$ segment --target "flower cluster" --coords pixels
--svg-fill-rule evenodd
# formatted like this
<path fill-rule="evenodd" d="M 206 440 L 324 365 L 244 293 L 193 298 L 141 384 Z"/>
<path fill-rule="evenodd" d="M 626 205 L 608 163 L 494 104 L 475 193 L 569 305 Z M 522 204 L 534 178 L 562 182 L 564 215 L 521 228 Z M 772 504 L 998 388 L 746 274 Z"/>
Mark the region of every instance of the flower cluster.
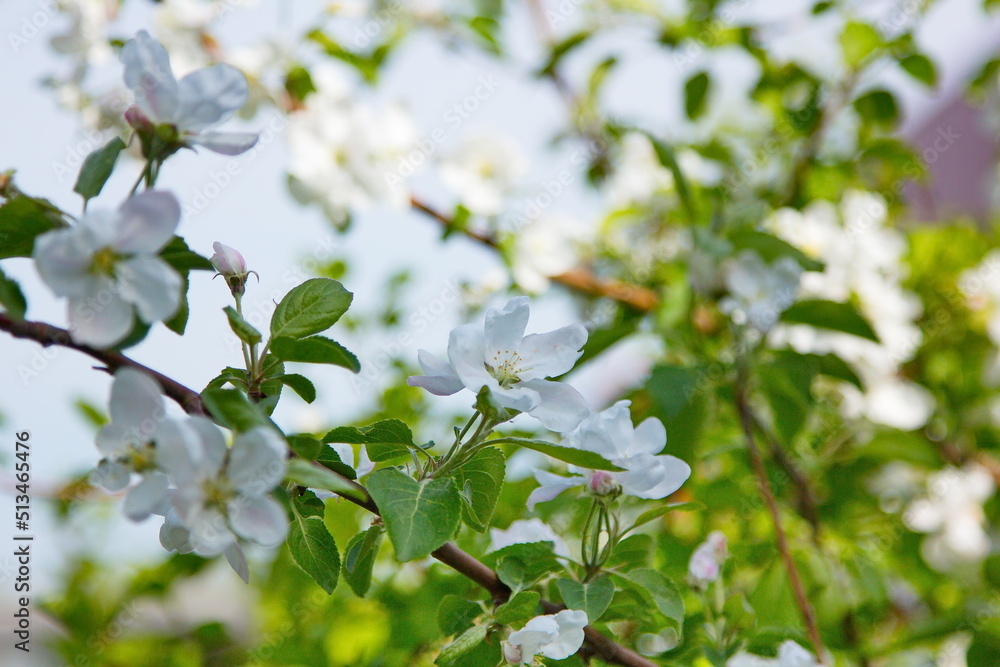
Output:
<path fill-rule="evenodd" d="M 240 542 L 249 541 L 265 546 L 276 546 L 284 540 L 289 525 L 283 508 L 268 494 L 281 482 L 285 472 L 285 446 L 278 432 L 262 426 L 237 435 L 229 448 L 222 431 L 205 417 L 167 418 L 159 385 L 147 375 L 128 367 L 117 370 L 112 386 L 110 408 L 111 420 L 98 434 L 97 445 L 103 456 L 95 474 L 95 481 L 113 493 L 127 488 L 135 476 L 141 480 L 127 491 L 123 511 L 133 521 L 141 521 L 154 514 L 166 518 L 159 535 L 164 549 L 207 556 L 224 554 L 245 581 L 249 577 Z"/>

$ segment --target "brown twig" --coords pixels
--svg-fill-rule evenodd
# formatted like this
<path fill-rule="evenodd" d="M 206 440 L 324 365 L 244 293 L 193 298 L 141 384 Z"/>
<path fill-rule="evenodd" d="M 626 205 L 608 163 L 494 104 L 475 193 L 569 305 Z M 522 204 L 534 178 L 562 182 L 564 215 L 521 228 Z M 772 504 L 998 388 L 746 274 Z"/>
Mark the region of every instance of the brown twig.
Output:
<path fill-rule="evenodd" d="M 32 340 L 44 346 L 58 345 L 82 352 L 103 363 L 108 373 L 123 367 L 135 368 L 153 377 L 162 387 L 166 395 L 177 403 L 189 414 L 201 415 L 207 414 L 200 395 L 192 389 L 117 352 L 101 350 L 73 342 L 68 331 L 42 322 L 18 321 L 0 312 L 0 330 L 6 331 L 15 337 Z M 511 592 L 492 569 L 450 542 L 431 553 L 435 558 L 477 584 L 491 594 L 494 602 L 498 604 L 507 601 Z M 585 627 L 585 647 L 605 662 L 626 667 L 656 667 L 655 663 L 618 644 L 592 627 Z M 344 478 L 357 492 L 360 497 L 344 494 L 344 498 L 379 516 L 378 506 L 361 484 Z M 542 599 L 543 608 L 550 614 L 563 607 Z"/>
<path fill-rule="evenodd" d="M 657 306 L 659 299 L 655 292 L 648 288 L 617 280 L 601 278 L 584 268 L 576 268 L 550 278 L 555 282 L 579 292 L 591 296 L 609 298 L 625 305 L 638 312 L 649 312 Z M 411 198 L 411 206 L 416 210 L 435 220 L 444 228 L 459 231 L 469 238 L 481 244 L 495 249 L 499 249 L 499 243 L 493 236 L 465 228 L 458 229 L 451 218 L 419 199 Z"/>
<path fill-rule="evenodd" d="M 738 366 L 735 390 L 735 400 L 752 467 L 766 505 L 773 521 L 777 546 L 786 568 L 795 600 L 806 627 L 807 633 L 818 660 L 824 660 L 825 652 L 817 624 L 814 610 L 805 592 L 797 566 L 791 553 L 778 506 L 767 477 L 767 472 L 755 440 L 754 431 L 754 416 L 748 400 L 748 376 L 745 364 L 741 362 Z"/>

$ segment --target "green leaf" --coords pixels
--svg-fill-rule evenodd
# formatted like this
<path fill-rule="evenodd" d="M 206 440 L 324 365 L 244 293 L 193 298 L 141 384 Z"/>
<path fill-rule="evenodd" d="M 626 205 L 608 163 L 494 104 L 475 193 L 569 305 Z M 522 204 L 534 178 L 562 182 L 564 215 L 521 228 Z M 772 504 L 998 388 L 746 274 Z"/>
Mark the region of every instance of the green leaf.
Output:
<path fill-rule="evenodd" d="M 238 390 L 232 389 L 211 388 L 204 391 L 201 395 L 206 407 L 211 415 L 223 426 L 237 432 L 245 432 L 257 426 L 265 425 L 269 423 L 258 407 L 250 402 L 244 394 Z"/>
<path fill-rule="evenodd" d="M 299 457 L 311 461 L 316 459 L 324 445 L 317 439 L 307 435 L 295 434 L 297 435 L 286 435 L 286 441 L 293 452 Z"/>
<path fill-rule="evenodd" d="M 699 511 L 705 509 L 704 503 L 696 501 L 690 502 L 674 503 L 659 506 L 642 513 L 635 520 L 632 527 L 635 528 L 650 522 L 673 511 Z"/>
<path fill-rule="evenodd" d="M 226 306 L 224 310 L 229 322 L 230 327 L 240 340 L 250 345 L 255 345 L 261 342 L 262 336 L 260 332 L 246 321 L 232 306 Z"/>
<path fill-rule="evenodd" d="M 583 44 L 592 34 L 590 31 L 581 31 L 570 35 L 553 46 L 549 57 L 545 64 L 538 72 L 538 76 L 550 76 L 554 74 L 562 59 L 574 49 Z"/>
<path fill-rule="evenodd" d="M 374 462 L 380 462 L 404 455 L 408 455 L 410 448 L 416 446 L 413 442 L 412 433 L 406 424 L 396 419 L 386 419 L 364 427 L 338 427 L 328 432 L 323 438 L 324 443 L 334 443 L 361 444 L 365 445 L 370 459 Z"/>
<path fill-rule="evenodd" d="M 299 458 L 294 458 L 288 461 L 285 476 L 287 480 L 304 487 L 329 490 L 340 495 L 363 501 L 367 500 L 363 491 L 342 476 L 324 467 Z"/>
<path fill-rule="evenodd" d="M 75 185 L 73 189 L 86 200 L 92 199 L 98 195 L 111 175 L 121 151 L 127 147 L 121 138 L 115 137 L 102 147 L 95 150 L 87 156 L 82 165 Z"/>
<path fill-rule="evenodd" d="M 356 373 L 360 371 L 360 364 L 356 356 L 338 343 L 322 336 L 313 336 L 300 339 L 284 336 L 271 338 L 270 347 L 273 354 L 284 361 L 333 364 L 349 369 Z"/>
<path fill-rule="evenodd" d="M 503 437 L 488 442 L 499 444 L 513 444 L 528 449 L 534 450 L 561 461 L 582 467 L 595 470 L 622 471 L 623 469 L 613 464 L 594 452 L 580 450 L 550 443 L 546 441 L 509 437 Z"/>
<path fill-rule="evenodd" d="M 600 576 L 587 583 L 581 583 L 565 578 L 557 580 L 556 584 L 567 608 L 586 612 L 589 624 L 592 624 L 598 620 L 610 606 L 615 594 L 615 585 L 608 576 Z"/>
<path fill-rule="evenodd" d="M 937 84 L 938 77 L 936 67 L 928 57 L 921 54 L 912 54 L 903 58 L 899 61 L 900 65 L 910 76 L 929 87 L 934 88 Z"/>
<path fill-rule="evenodd" d="M 340 558 L 334 541 L 321 518 L 314 516 L 300 518 L 292 522 L 287 541 L 289 551 L 296 564 L 314 580 L 329 595 L 336 589 L 340 567 Z"/>
<path fill-rule="evenodd" d="M 375 472 L 368 478 L 367 489 L 378 506 L 399 561 L 404 562 L 425 557 L 448 541 L 457 529 L 461 513 L 461 500 L 453 479 L 448 478 L 417 481 L 394 468 L 387 468 Z"/>
<path fill-rule="evenodd" d="M 743 229 L 732 234 L 729 239 L 736 251 L 747 249 L 753 250 L 766 262 L 770 264 L 776 259 L 783 256 L 791 257 L 806 271 L 822 271 L 824 267 L 823 263 L 808 256 L 800 250 L 778 237 L 759 231 L 747 229 Z"/>
<path fill-rule="evenodd" d="M 337 281 L 325 278 L 314 278 L 306 281 L 293 289 L 279 302 L 271 319 L 270 327 L 272 338 L 283 336 L 294 338 L 302 338 L 324 331 L 336 323 L 348 309 L 353 299 L 352 293 L 348 291 Z"/>
<path fill-rule="evenodd" d="M 284 374 L 274 378 L 290 388 L 304 400 L 308 403 L 312 403 L 316 398 L 316 390 L 312 382 L 305 377 L 299 374 Z"/>
<path fill-rule="evenodd" d="M 513 595 L 508 601 L 496 609 L 494 616 L 496 622 L 505 625 L 528 620 L 536 615 L 536 610 L 541 598 L 540 594 L 534 591 L 522 590 Z"/>
<path fill-rule="evenodd" d="M 473 624 L 474 620 L 482 615 L 483 611 L 479 604 L 448 593 L 442 600 L 437 612 L 437 623 L 442 633 L 446 636 L 454 635 L 462 632 Z"/>
<path fill-rule="evenodd" d="M 882 46 L 883 41 L 877 30 L 869 24 L 856 21 L 849 21 L 840 36 L 840 43 L 843 50 L 845 62 L 851 67 L 856 68 L 871 55 Z"/>
<path fill-rule="evenodd" d="M 771 362 L 761 366 L 758 373 L 763 390 L 771 406 L 775 429 L 783 442 L 790 445 L 795 437 L 804 426 L 812 406 L 811 387 L 816 365 L 812 360 L 793 353 L 783 354 L 778 352 Z"/>
<path fill-rule="evenodd" d="M 807 324 L 814 327 L 846 333 L 878 342 L 878 337 L 871 326 L 857 310 L 851 304 L 820 300 L 798 301 L 782 313 L 781 320 L 787 323 Z"/>
<path fill-rule="evenodd" d="M 668 618 L 674 621 L 679 629 L 683 626 L 685 611 L 683 599 L 679 589 L 673 581 L 659 572 L 649 569 L 639 569 L 628 573 L 625 577 L 637 585 L 647 598 L 653 602 L 658 610 Z"/>
<path fill-rule="evenodd" d="M 887 126 L 894 124 L 900 114 L 894 96 L 887 90 L 874 90 L 856 99 L 853 104 L 856 110 L 864 119 L 880 125 Z"/>
<path fill-rule="evenodd" d="M 525 584 L 532 583 L 549 573 L 562 570 L 562 567 L 554 555 L 552 542 L 534 542 L 513 544 L 486 555 L 483 561 L 496 570 L 502 581 L 512 588 L 518 588 Z"/>
<path fill-rule="evenodd" d="M 710 80 L 709 75 L 703 71 L 696 74 L 687 80 L 685 84 L 685 113 L 689 119 L 695 120 L 705 112 L 707 100 L 707 96 L 710 86 Z"/>
<path fill-rule="evenodd" d="M 652 551 L 652 538 L 645 534 L 633 534 L 620 541 L 616 546 L 606 565 L 609 568 L 613 568 L 625 572 L 648 565 Z"/>
<path fill-rule="evenodd" d="M 5 275 L 0 269 L 0 304 L 11 318 L 15 320 L 23 320 L 26 312 L 27 303 L 23 293 L 18 283 Z"/>
<path fill-rule="evenodd" d="M 0 259 L 15 257 L 31 257 L 35 238 L 46 232 L 65 227 L 66 224 L 57 208 L 47 201 L 25 196 L 15 196 L 0 206 Z"/>
<path fill-rule="evenodd" d="M 828 354 L 820 355 L 807 355 L 815 358 L 817 362 L 817 372 L 830 377 L 848 382 L 863 390 L 864 388 L 862 381 L 849 364 L 839 357 L 833 354 Z"/>
<path fill-rule="evenodd" d="M 175 235 L 160 252 L 159 256 L 181 274 L 194 270 L 216 271 L 214 267 L 208 259 L 191 250 L 184 239 Z"/>
<path fill-rule="evenodd" d="M 164 325 L 169 329 L 179 335 L 183 335 L 189 318 L 190 312 L 188 297 L 189 282 L 187 273 L 181 273 L 181 298 L 180 303 L 176 311 L 169 319 L 164 321 Z"/>
<path fill-rule="evenodd" d="M 345 548 L 343 562 L 343 577 L 357 596 L 364 597 L 370 588 L 374 563 L 378 554 L 382 536 L 382 528 L 376 524 L 369 529 L 354 536 Z"/>
<path fill-rule="evenodd" d="M 505 474 L 505 457 L 501 451 L 493 447 L 486 447 L 478 452 L 473 458 L 455 471 L 454 477 L 463 501 L 462 506 L 462 514 L 464 522 L 478 532 L 483 533 L 489 526 L 503 485 Z"/>
<path fill-rule="evenodd" d="M 315 495 L 313 491 L 306 489 L 300 494 L 292 497 L 292 503 L 296 511 L 304 518 L 315 516 L 322 519 L 325 515 L 326 504 Z"/>
<path fill-rule="evenodd" d="M 474 649 L 482 643 L 488 633 L 488 626 L 473 626 L 457 637 L 453 643 L 448 646 L 443 650 L 435 661 L 435 665 L 449 665 Z"/>

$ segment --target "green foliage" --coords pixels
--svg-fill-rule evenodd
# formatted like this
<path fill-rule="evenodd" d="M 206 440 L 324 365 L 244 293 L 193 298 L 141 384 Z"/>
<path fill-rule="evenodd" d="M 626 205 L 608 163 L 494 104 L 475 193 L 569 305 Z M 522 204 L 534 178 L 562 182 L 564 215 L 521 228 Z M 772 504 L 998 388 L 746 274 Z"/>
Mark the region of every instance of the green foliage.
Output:
<path fill-rule="evenodd" d="M 17 281 L 10 278 L 0 270 L 0 304 L 11 318 L 18 320 L 23 320 L 27 309 L 27 301 Z"/>
<path fill-rule="evenodd" d="M 367 489 L 379 508 L 398 559 L 402 562 L 425 557 L 449 540 L 457 529 L 461 513 L 461 498 L 453 480 L 449 478 L 417 481 L 396 469 L 387 468 L 374 472 L 368 479 Z"/>
<path fill-rule="evenodd" d="M 338 343 L 330 339 L 320 336 L 312 336 L 305 338 L 297 339 L 286 336 L 279 336 L 271 339 L 270 349 L 275 356 L 284 361 L 331 364 L 341 366 L 356 373 L 360 371 L 360 364 L 356 356 Z"/>
<path fill-rule="evenodd" d="M 402 421 L 395 419 L 386 419 L 364 427 L 338 427 L 328 432 L 323 438 L 323 442 L 334 443 L 360 444 L 366 447 L 370 459 L 374 462 L 379 462 L 389 460 L 409 454 L 411 448 L 416 447 L 410 430 Z"/>
<path fill-rule="evenodd" d="M 217 388 L 207 388 L 201 395 L 208 412 L 222 425 L 237 432 L 245 432 L 255 427 L 268 424 L 268 420 L 262 413 L 259 407 L 250 402 L 244 394 L 238 390 Z"/>
<path fill-rule="evenodd" d="M 599 620 L 611 604 L 615 594 L 615 586 L 610 577 L 606 576 L 600 576 L 586 583 L 582 583 L 567 579 L 559 579 L 556 583 L 564 603 L 569 609 L 581 610 L 587 613 L 588 621 L 592 624 Z M 683 609 L 681 613 L 683 619 Z"/>
<path fill-rule="evenodd" d="M 462 500 L 462 517 L 466 524 L 478 532 L 487 532 L 503 485 L 506 459 L 499 449 L 492 447 L 487 447 L 477 452 L 475 456 L 455 471 L 454 478 Z"/>
<path fill-rule="evenodd" d="M 383 531 L 380 525 L 374 525 L 367 530 L 357 534 L 347 545 L 344 551 L 343 566 L 343 577 L 357 596 L 364 597 L 371 586 L 373 568 L 379 552 Z"/>
<path fill-rule="evenodd" d="M 118 158 L 122 150 L 126 148 L 125 142 L 119 137 L 115 137 L 106 144 L 90 153 L 85 159 L 81 167 L 74 189 L 86 201 L 95 197 L 100 193 L 113 171 Z"/>
<path fill-rule="evenodd" d="M 261 342 L 262 337 L 260 332 L 244 320 L 244 319 L 233 307 L 227 306 L 223 309 L 228 319 L 230 327 L 240 340 L 251 345 L 255 345 Z"/>
<path fill-rule="evenodd" d="M 782 313 L 781 320 L 788 323 L 807 324 L 814 327 L 846 333 L 873 341 L 878 342 L 878 336 L 861 314 L 851 304 L 819 300 L 804 300 L 796 303 Z"/>
<path fill-rule="evenodd" d="M 32 254 L 35 238 L 43 233 L 64 227 L 66 223 L 60 211 L 46 200 L 19 195 L 9 199 L 0 206 L 0 259 L 15 257 L 28 257 Z"/>
<path fill-rule="evenodd" d="M 291 525 L 287 541 L 289 551 L 296 563 L 328 594 L 332 594 L 337 585 L 340 567 L 340 557 L 334 540 L 327 529 L 321 517 L 314 516 L 304 517 L 298 515 Z"/>
<path fill-rule="evenodd" d="M 299 339 L 323 332 L 337 322 L 350 306 L 353 296 L 338 281 L 324 278 L 309 279 L 291 290 L 278 304 L 271 318 L 270 328 L 272 339 L 283 336 Z"/>

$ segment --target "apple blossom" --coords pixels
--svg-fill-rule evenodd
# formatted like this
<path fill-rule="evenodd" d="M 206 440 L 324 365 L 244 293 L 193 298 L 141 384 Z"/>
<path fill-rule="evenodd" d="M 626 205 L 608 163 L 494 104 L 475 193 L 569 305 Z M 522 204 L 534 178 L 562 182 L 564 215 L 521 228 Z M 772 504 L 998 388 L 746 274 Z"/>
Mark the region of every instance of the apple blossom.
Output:
<path fill-rule="evenodd" d="M 704 587 L 717 580 L 721 572 L 722 566 L 727 556 L 727 541 L 725 535 L 719 531 L 713 531 L 707 537 L 705 541 L 696 548 L 690 560 L 688 569 L 689 580 L 695 587 Z"/>
<path fill-rule="evenodd" d="M 473 214 L 487 216 L 496 215 L 502 211 L 505 197 L 516 183 L 527 172 L 528 162 L 517 143 L 501 135 L 482 133 L 465 137 L 456 152 L 442 159 L 440 167 L 442 180 L 446 186 L 459 195 L 462 204 Z"/>
<path fill-rule="evenodd" d="M 504 655 L 508 662 L 516 664 L 531 664 L 537 655 L 555 660 L 562 660 L 576 653 L 584 642 L 584 628 L 589 622 L 585 611 L 565 609 L 555 614 L 535 617 L 528 621 L 522 629 L 512 633 L 504 643 Z"/>
<path fill-rule="evenodd" d="M 477 394 L 483 387 L 488 387 L 495 400 L 505 408 L 529 413 L 551 430 L 562 432 L 575 428 L 589 412 L 585 399 L 571 386 L 546 379 L 569 371 L 582 353 L 581 349 L 587 339 L 587 331 L 582 325 L 574 324 L 543 334 L 524 335 L 529 315 L 528 297 L 514 297 L 501 309 L 492 308 L 487 311 L 484 328 L 471 324 L 462 325 L 452 331 L 449 341 L 447 362 L 421 350 L 418 359 L 425 375 L 408 377 L 408 384 L 425 388 L 435 395 L 451 395 L 465 387 Z"/>
<path fill-rule="evenodd" d="M 745 251 L 736 257 L 730 268 L 725 281 L 730 295 L 720 300 L 720 310 L 731 315 L 737 324 L 746 324 L 759 331 L 766 332 L 776 323 L 780 314 L 794 302 L 802 269 L 796 261 L 789 257 L 781 257 L 768 266 L 754 251 Z"/>
<path fill-rule="evenodd" d="M 726 667 L 819 667 L 820 663 L 817 662 L 812 654 L 792 640 L 787 640 L 780 645 L 777 657 L 769 658 L 756 655 L 741 651 L 729 659 L 726 663 Z"/>
<path fill-rule="evenodd" d="M 248 270 L 245 260 L 241 254 L 234 249 L 219 242 L 213 242 L 214 254 L 209 259 L 219 275 L 223 276 L 234 295 L 242 295 L 245 290 L 245 284 L 249 274 L 257 272 Z"/>
<path fill-rule="evenodd" d="M 215 152 L 227 155 L 238 155 L 252 148 L 259 138 L 257 133 L 210 131 L 213 127 L 231 118 L 247 101 L 248 87 L 245 75 L 231 65 L 219 64 L 192 72 L 178 81 L 174 77 L 167 51 L 143 29 L 121 49 L 121 60 L 124 65 L 124 81 L 135 95 L 136 104 L 127 115 L 130 124 L 139 131 L 147 158 L 162 158 L 182 147 L 203 146 Z M 164 142 L 163 153 L 150 154 L 150 142 Z"/>
<path fill-rule="evenodd" d="M 267 546 L 275 546 L 285 538 L 288 526 L 284 509 L 267 494 L 283 479 L 285 468 L 285 448 L 279 435 L 268 427 L 257 427 L 237 436 L 231 448 L 227 448 L 222 432 L 207 419 L 193 416 L 183 421 L 171 422 L 165 425 L 171 445 L 160 450 L 160 464 L 178 487 L 172 496 L 172 505 L 180 522 L 189 532 L 188 539 L 193 551 L 201 555 L 216 555 L 242 538 Z"/>
<path fill-rule="evenodd" d="M 97 347 L 108 347 L 122 341 L 134 326 L 134 314 L 147 323 L 168 319 L 176 312 L 181 300 L 182 277 L 157 254 L 170 240 L 180 220 L 180 207 L 173 194 L 157 191 L 146 191 L 128 200 L 116 211 L 90 211 L 72 227 L 47 232 L 36 239 L 33 256 L 42 279 L 58 296 L 68 297 L 68 315 L 71 333 L 75 341 Z"/>
<path fill-rule="evenodd" d="M 633 429 L 629 409 L 630 401 L 620 401 L 606 410 L 589 416 L 564 441 L 563 445 L 597 453 L 625 471 L 620 472 L 592 471 L 570 466 L 571 472 L 583 473 L 565 477 L 541 470 L 535 472 L 536 479 L 541 485 L 530 494 L 527 503 L 530 510 L 538 503 L 551 500 L 567 489 L 587 485 L 597 495 L 613 494 L 618 490 L 627 495 L 645 499 L 661 499 L 675 492 L 690 477 L 691 470 L 687 463 L 673 456 L 660 454 L 666 443 L 665 429 L 657 418 L 649 418 Z"/>

